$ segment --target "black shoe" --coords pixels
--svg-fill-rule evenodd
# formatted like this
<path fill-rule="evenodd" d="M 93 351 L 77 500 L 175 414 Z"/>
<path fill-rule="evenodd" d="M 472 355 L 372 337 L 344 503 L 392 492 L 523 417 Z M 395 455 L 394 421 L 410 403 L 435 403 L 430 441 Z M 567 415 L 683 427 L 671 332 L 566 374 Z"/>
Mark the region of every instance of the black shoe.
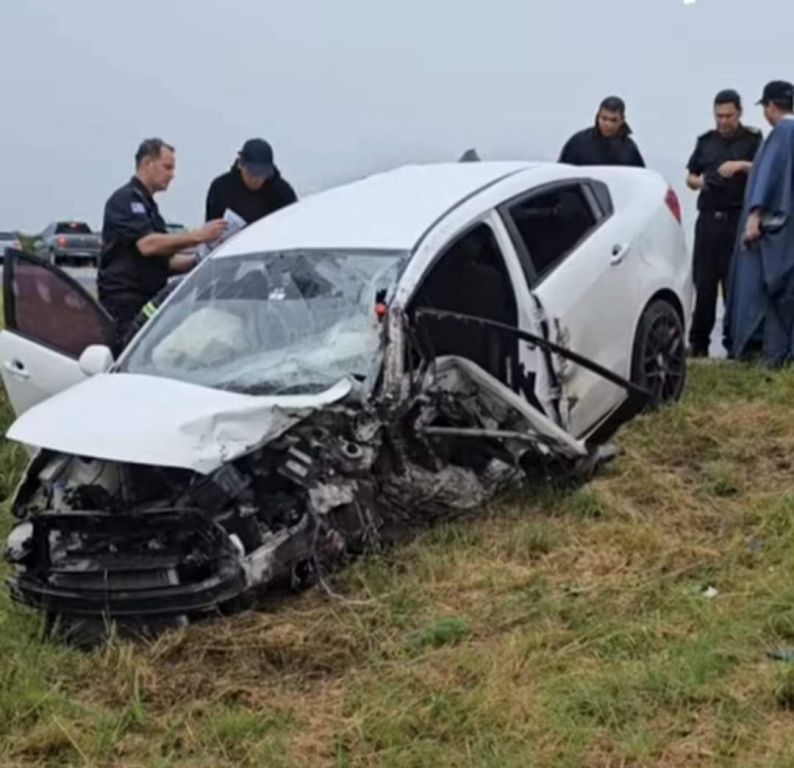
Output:
<path fill-rule="evenodd" d="M 689 344 L 691 345 L 687 348 L 687 356 L 693 358 L 706 358 L 709 356 L 708 349 L 704 347 L 697 345 L 693 345 Z"/>

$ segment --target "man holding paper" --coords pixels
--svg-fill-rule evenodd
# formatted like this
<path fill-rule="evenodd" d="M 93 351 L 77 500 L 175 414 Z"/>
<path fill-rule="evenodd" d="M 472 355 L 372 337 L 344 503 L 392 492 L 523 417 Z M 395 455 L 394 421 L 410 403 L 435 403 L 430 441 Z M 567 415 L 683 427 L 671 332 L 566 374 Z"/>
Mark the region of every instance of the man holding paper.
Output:
<path fill-rule="evenodd" d="M 157 137 L 141 142 L 135 157 L 136 173 L 129 182 L 114 192 L 105 205 L 102 235 L 103 245 L 97 277 L 99 301 L 115 321 L 117 336 L 113 352 L 119 352 L 129 334 L 130 326 L 145 304 L 162 290 L 171 274 L 187 272 L 196 264 L 196 257 L 182 252 L 186 249 L 219 240 L 229 224 L 218 217 L 196 230 L 170 235 L 153 196 L 168 189 L 175 172 L 175 149 Z"/>
<path fill-rule="evenodd" d="M 246 224 L 250 224 L 296 201 L 296 194 L 288 182 L 282 178 L 274 163 L 273 151 L 269 143 L 259 137 L 246 141 L 230 171 L 216 178 L 210 185 L 206 200 L 206 221 L 227 217 L 227 210 L 237 214 Z"/>

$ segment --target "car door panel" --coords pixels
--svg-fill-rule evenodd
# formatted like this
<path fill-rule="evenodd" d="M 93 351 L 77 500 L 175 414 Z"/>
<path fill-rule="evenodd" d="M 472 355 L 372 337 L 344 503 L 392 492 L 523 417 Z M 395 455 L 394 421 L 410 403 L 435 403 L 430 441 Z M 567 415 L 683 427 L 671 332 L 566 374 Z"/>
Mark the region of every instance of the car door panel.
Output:
<path fill-rule="evenodd" d="M 630 356 L 634 329 L 631 274 L 634 256 L 630 235 L 614 217 L 596 230 L 555 270 L 535 290 L 553 330 L 554 340 L 626 378 L 630 376 Z M 625 398 L 625 391 L 581 366 L 566 361 L 561 367 L 560 378 L 568 404 L 567 421 L 570 432 L 580 436 L 599 422 Z M 615 250 L 620 251 L 620 259 L 615 258 Z"/>
<path fill-rule="evenodd" d="M 0 373 L 12 406 L 18 415 L 46 398 L 84 379 L 78 363 L 81 352 L 91 344 L 111 344 L 114 323 L 85 289 L 65 273 L 35 257 L 16 251 L 9 251 L 3 274 L 5 328 L 0 334 Z"/>
<path fill-rule="evenodd" d="M 45 399 L 83 380 L 85 376 L 81 371 L 75 359 L 57 352 L 17 334 L 4 330 L 0 334 L 0 357 L 2 368 L 0 372 L 10 402 L 17 416 Z"/>
<path fill-rule="evenodd" d="M 500 206 L 500 212 L 518 249 L 526 249 L 534 270 L 527 278 L 541 314 L 550 328 L 551 340 L 580 354 L 624 377 L 629 377 L 633 319 L 631 315 L 632 265 L 637 256 L 632 229 L 619 217 L 603 209 L 585 180 L 567 180 L 532 190 Z M 619 404 L 626 396 L 624 390 L 581 366 L 556 358 L 556 370 L 561 388 L 561 421 L 576 437 L 584 434 Z M 560 224 L 560 232 L 555 232 L 553 222 L 542 218 L 542 205 L 538 214 L 539 228 L 533 240 L 532 222 L 517 223 L 514 218 L 532 210 L 536 197 L 550 206 L 555 194 L 574 189 L 581 209 L 569 232 Z M 589 223 L 582 220 L 585 204 L 591 208 L 592 218 Z M 559 246 L 560 254 L 552 261 L 553 242 Z M 575 234 L 580 228 L 584 234 L 577 240 Z"/>

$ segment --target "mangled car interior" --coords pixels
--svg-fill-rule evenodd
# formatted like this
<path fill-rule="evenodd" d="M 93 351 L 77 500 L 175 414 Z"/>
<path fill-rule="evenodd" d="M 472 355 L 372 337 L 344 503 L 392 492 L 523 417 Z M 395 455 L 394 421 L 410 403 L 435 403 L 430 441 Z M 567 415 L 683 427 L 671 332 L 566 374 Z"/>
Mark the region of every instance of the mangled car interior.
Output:
<path fill-rule="evenodd" d="M 270 588 L 308 586 L 357 555 L 376 551 L 458 511 L 476 508 L 501 491 L 554 473 L 588 473 L 604 454 L 601 443 L 620 423 L 653 400 L 653 394 L 563 345 L 538 306 L 532 308 L 541 319 L 534 329 L 521 328 L 514 281 L 492 227 L 482 220 L 471 223 L 429 262 L 420 280 L 395 298 L 414 251 L 314 248 L 253 252 L 208 259 L 174 291 L 105 378 L 158 379 L 221 391 L 233 405 L 224 415 L 198 414 L 183 431 L 193 459 L 152 464 L 108 455 L 65 452 L 55 444 L 38 449 L 17 492 L 12 511 L 18 521 L 9 538 L 6 556 L 15 568 L 9 582 L 14 598 L 55 618 L 61 627 L 100 633 L 109 621 L 141 634 L 235 607 Z M 566 431 L 564 387 L 559 373 L 572 364 L 584 366 L 624 393 L 627 404 L 609 430 L 579 438 Z M 580 217 L 576 201 L 538 199 L 514 222 L 542 255 L 557 253 L 575 248 L 574 227 L 547 227 L 548 217 Z M 200 442 L 212 439 L 215 453 L 200 452 Z M 249 399 L 259 410 L 246 411 Z"/>

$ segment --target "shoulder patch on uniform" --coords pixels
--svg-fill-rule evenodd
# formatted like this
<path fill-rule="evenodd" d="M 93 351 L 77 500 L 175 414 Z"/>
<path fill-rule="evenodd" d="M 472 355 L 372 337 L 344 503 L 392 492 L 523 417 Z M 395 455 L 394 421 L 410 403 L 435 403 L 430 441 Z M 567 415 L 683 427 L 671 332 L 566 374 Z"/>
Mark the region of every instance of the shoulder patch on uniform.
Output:
<path fill-rule="evenodd" d="M 132 213 L 140 215 L 146 215 L 146 208 L 144 204 L 140 202 L 132 202 L 131 207 Z"/>

